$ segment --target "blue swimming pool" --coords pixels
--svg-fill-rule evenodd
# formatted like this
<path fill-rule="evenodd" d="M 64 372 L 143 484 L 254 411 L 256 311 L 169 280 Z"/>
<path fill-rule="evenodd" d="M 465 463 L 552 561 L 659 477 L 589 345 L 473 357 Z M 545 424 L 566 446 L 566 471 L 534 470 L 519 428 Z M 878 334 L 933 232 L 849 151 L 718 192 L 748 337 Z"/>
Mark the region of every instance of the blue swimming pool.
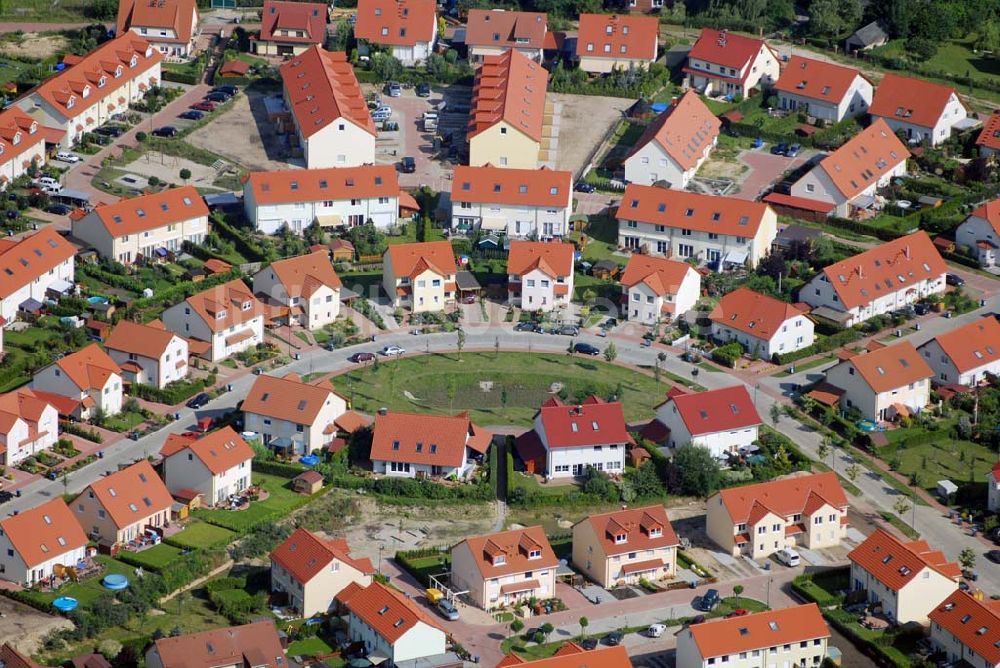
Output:
<path fill-rule="evenodd" d="M 52 604 L 58 610 L 62 612 L 69 612 L 77 608 L 78 602 L 75 598 L 63 596 L 55 599 Z"/>
<path fill-rule="evenodd" d="M 121 574 L 109 574 L 103 578 L 102 583 L 105 588 L 116 591 L 118 590 L 122 590 L 128 587 L 128 580 L 126 576 Z"/>
<path fill-rule="evenodd" d="M 299 461 L 304 465 L 309 466 L 315 466 L 320 462 L 320 458 L 316 455 L 305 455 L 307 456 L 300 457 Z"/>
<path fill-rule="evenodd" d="M 105 304 L 109 302 L 109 298 L 104 296 L 95 295 L 93 296 L 87 297 L 86 301 L 91 305 L 100 304 Z"/>

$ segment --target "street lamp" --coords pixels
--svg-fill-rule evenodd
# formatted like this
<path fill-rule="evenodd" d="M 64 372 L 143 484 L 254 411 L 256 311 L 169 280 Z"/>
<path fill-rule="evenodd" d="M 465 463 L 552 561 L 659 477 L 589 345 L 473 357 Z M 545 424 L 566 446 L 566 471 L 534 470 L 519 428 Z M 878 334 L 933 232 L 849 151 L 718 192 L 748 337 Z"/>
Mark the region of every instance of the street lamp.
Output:
<path fill-rule="evenodd" d="M 380 542 L 379 547 L 379 551 L 378 564 L 377 571 L 380 576 L 382 575 L 381 571 L 381 567 L 382 555 L 384 548 L 384 544 Z"/>

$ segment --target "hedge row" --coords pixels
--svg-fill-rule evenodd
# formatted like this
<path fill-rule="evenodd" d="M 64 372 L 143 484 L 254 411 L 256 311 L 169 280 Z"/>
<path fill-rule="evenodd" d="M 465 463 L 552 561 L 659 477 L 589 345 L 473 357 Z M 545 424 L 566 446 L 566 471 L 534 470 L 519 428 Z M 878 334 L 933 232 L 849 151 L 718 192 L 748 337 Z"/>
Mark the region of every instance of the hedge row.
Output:
<path fill-rule="evenodd" d="M 788 364 L 807 357 L 836 349 L 849 344 L 863 337 L 861 332 L 853 328 L 849 328 L 828 336 L 805 348 L 783 354 L 775 353 L 774 357 L 777 364 Z"/>
<path fill-rule="evenodd" d="M 103 443 L 103 436 L 95 430 L 87 428 L 77 423 L 66 421 L 60 421 L 60 428 L 62 432 L 72 434 L 98 444 Z"/>
<path fill-rule="evenodd" d="M 149 401 L 173 406 L 189 399 L 198 393 L 215 384 L 216 377 L 213 372 L 207 378 L 184 382 L 176 385 L 172 384 L 163 389 L 148 385 L 140 384 L 133 384 L 130 391 L 130 395 Z"/>
<path fill-rule="evenodd" d="M 941 255 L 945 260 L 953 262 L 972 268 L 976 269 L 980 268 L 979 262 L 975 259 L 966 255 L 954 252 L 941 252 Z"/>
<path fill-rule="evenodd" d="M 254 472 L 278 476 L 284 478 L 291 479 L 296 477 L 307 470 L 304 466 L 284 463 L 275 461 L 257 460 L 253 461 L 253 468 Z"/>
<path fill-rule="evenodd" d="M 202 73 L 197 74 L 193 73 L 179 72 L 167 69 L 162 69 L 161 73 L 161 77 L 163 81 L 192 85 L 198 85 L 201 81 Z"/>

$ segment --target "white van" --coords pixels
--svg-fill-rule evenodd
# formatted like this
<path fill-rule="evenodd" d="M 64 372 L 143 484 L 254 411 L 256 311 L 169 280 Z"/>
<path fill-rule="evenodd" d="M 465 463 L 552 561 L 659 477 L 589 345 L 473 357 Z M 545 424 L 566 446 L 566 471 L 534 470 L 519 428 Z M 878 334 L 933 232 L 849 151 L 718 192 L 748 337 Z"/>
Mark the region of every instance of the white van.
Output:
<path fill-rule="evenodd" d="M 785 548 L 775 553 L 776 559 L 781 563 L 787 566 L 792 567 L 798 566 L 800 563 L 800 556 L 796 551 L 790 548 Z"/>

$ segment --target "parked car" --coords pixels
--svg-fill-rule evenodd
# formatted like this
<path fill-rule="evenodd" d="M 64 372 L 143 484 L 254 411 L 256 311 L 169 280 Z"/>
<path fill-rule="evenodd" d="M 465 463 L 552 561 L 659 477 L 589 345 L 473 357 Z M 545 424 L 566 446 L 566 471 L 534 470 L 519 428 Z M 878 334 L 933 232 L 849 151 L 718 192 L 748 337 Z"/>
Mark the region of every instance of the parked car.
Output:
<path fill-rule="evenodd" d="M 391 107 L 387 106 L 381 106 L 372 112 L 372 117 L 373 121 L 378 122 L 383 122 L 388 120 L 392 115 L 392 111 Z"/>
<path fill-rule="evenodd" d="M 209 93 L 205 96 L 205 100 L 215 103 L 221 104 L 229 101 L 233 96 L 221 91 L 214 91 Z"/>
<path fill-rule="evenodd" d="M 123 127 L 110 125 L 101 127 L 94 130 L 94 134 L 102 135 L 108 137 L 119 137 L 125 132 Z"/>
<path fill-rule="evenodd" d="M 387 345 L 382 349 L 381 353 L 385 356 L 398 356 L 403 354 L 406 352 L 404 348 L 394 345 Z"/>
<path fill-rule="evenodd" d="M 58 204 L 53 204 L 47 207 L 46 211 L 53 214 L 58 215 L 67 215 L 73 211 L 72 207 L 62 204 L 56 203 Z"/>
<path fill-rule="evenodd" d="M 773 146 L 770 151 L 772 155 L 785 155 L 788 149 L 788 145 L 785 143 L 780 143 Z"/>
<path fill-rule="evenodd" d="M 950 273 L 946 273 L 946 284 L 953 286 L 960 287 L 965 285 L 965 280 L 960 276 L 956 274 Z"/>
<path fill-rule="evenodd" d="M 587 355 L 596 356 L 600 354 L 601 352 L 599 348 L 590 344 L 586 343 L 576 343 L 574 346 L 574 352 Z"/>
<path fill-rule="evenodd" d="M 430 97 L 431 93 L 431 89 L 428 83 L 421 83 L 416 86 L 415 92 L 418 97 Z"/>
<path fill-rule="evenodd" d="M 920 316 L 926 315 L 930 310 L 930 306 L 926 303 L 921 302 L 914 305 L 914 311 L 915 315 Z"/>
<path fill-rule="evenodd" d="M 407 156 L 402 158 L 400 162 L 400 171 L 404 173 L 414 173 L 416 170 L 415 158 Z"/>
<path fill-rule="evenodd" d="M 791 144 L 785 152 L 785 156 L 791 158 L 797 157 L 801 151 L 801 146 L 798 144 Z"/>
<path fill-rule="evenodd" d="M 603 637 L 603 642 L 607 645 L 612 646 L 616 646 L 621 644 L 624 638 L 624 634 L 619 631 L 612 631 Z"/>
<path fill-rule="evenodd" d="M 210 400 L 210 396 L 206 393 L 200 393 L 186 403 L 187 408 L 198 409 L 208 404 Z"/>
<path fill-rule="evenodd" d="M 172 126 L 164 126 L 153 130 L 152 134 L 159 137 L 172 138 L 177 136 L 178 132 L 176 128 Z"/>
<path fill-rule="evenodd" d="M 731 612 L 726 615 L 726 618 L 731 618 L 743 616 L 749 614 L 748 610 L 741 608 L 737 608 Z"/>
<path fill-rule="evenodd" d="M 227 94 L 231 97 L 236 95 L 239 91 L 238 87 L 234 85 L 221 85 L 213 88 L 211 92 L 219 92 Z"/>
<path fill-rule="evenodd" d="M 386 93 L 391 97 L 400 97 L 402 94 L 402 85 L 398 82 L 389 82 L 386 87 Z"/>
<path fill-rule="evenodd" d="M 596 187 L 591 184 L 582 181 L 576 183 L 574 187 L 575 191 L 583 193 L 592 193 L 596 191 Z"/>
<path fill-rule="evenodd" d="M 513 331 L 524 332 L 535 332 L 539 331 L 539 327 L 536 323 L 525 321 L 523 321 L 516 324 Z"/>
<path fill-rule="evenodd" d="M 707 590 L 700 600 L 700 609 L 706 612 L 710 612 L 720 603 L 720 597 L 717 589 L 712 588 Z"/>
<path fill-rule="evenodd" d="M 660 638 L 666 630 L 666 626 L 663 624 L 653 624 L 647 629 L 646 636 L 653 638 Z"/>
<path fill-rule="evenodd" d="M 601 324 L 601 329 L 611 329 L 617 326 L 618 322 L 616 318 L 610 317 Z"/>
<path fill-rule="evenodd" d="M 579 327 L 572 325 L 564 325 L 559 328 L 557 333 L 567 336 L 575 336 L 579 335 Z"/>
<path fill-rule="evenodd" d="M 63 162 L 72 163 L 80 162 L 83 159 L 71 152 L 61 151 L 56 154 L 56 159 Z"/>
<path fill-rule="evenodd" d="M 376 355 L 370 352 L 357 352 L 348 357 L 348 361 L 355 363 L 360 363 L 369 362 L 375 359 Z"/>
<path fill-rule="evenodd" d="M 706 617 L 703 615 L 698 615 L 690 619 L 689 623 L 688 621 L 688 625 L 694 625 L 703 623 L 706 621 Z"/>
<path fill-rule="evenodd" d="M 443 616 L 450 621 L 455 621 L 459 620 L 459 612 L 458 610 L 452 601 L 446 598 L 442 598 L 438 602 L 436 607 Z"/>
<path fill-rule="evenodd" d="M 61 188 L 61 185 L 58 180 L 52 177 L 47 176 L 43 176 L 37 179 L 37 184 L 43 188 Z"/>
<path fill-rule="evenodd" d="M 1000 550 L 989 550 L 984 555 L 989 561 L 1000 564 Z"/>
<path fill-rule="evenodd" d="M 203 100 L 190 105 L 191 109 L 203 111 L 208 112 L 213 112 L 216 107 L 215 103 L 207 100 Z"/>
<path fill-rule="evenodd" d="M 800 563 L 800 556 L 794 549 L 788 548 L 784 548 L 775 553 L 775 558 L 781 563 L 787 566 L 792 567 L 798 566 Z"/>
<path fill-rule="evenodd" d="M 588 637 L 581 641 L 580 646 L 585 650 L 591 650 L 596 649 L 599 643 L 598 638 L 594 637 Z"/>
<path fill-rule="evenodd" d="M 183 119 L 196 121 L 201 120 L 204 116 L 203 112 L 192 109 L 183 112 L 179 114 L 179 118 Z"/>
<path fill-rule="evenodd" d="M 468 294 L 462 298 L 461 302 L 468 305 L 475 304 L 477 300 L 476 294 Z"/>

